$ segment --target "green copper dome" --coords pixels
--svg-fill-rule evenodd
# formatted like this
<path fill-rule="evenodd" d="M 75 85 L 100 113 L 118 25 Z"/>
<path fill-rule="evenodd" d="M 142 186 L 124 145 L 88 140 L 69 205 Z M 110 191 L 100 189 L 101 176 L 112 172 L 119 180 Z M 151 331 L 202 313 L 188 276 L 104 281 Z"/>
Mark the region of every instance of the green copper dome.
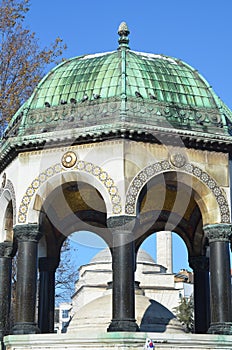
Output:
<path fill-rule="evenodd" d="M 203 78 L 198 73 L 185 63 L 179 60 L 161 55 L 148 54 L 126 50 L 123 59 L 121 51 L 76 57 L 69 60 L 63 63 L 51 71 L 41 82 L 33 95 L 29 105 L 30 109 L 44 108 L 47 102 L 52 106 L 57 106 L 62 103 L 68 103 L 74 98 L 79 104 L 85 96 L 90 100 L 94 100 L 94 95 L 100 95 L 101 100 L 114 97 L 135 97 L 137 92 L 140 93 L 142 98 L 149 99 L 153 96 L 159 101 L 171 103 L 170 102 L 196 107 L 217 108 L 217 98 Z M 125 63 L 125 76 L 122 75 L 122 67 Z"/>
<path fill-rule="evenodd" d="M 118 48 L 114 51 L 80 56 L 65 61 L 50 71 L 40 82 L 32 95 L 19 110 L 12 119 L 2 139 L 2 146 L 6 149 L 8 143 L 16 143 L 22 145 L 60 142 L 82 142 L 105 139 L 112 137 L 125 137 L 136 138 L 136 135 L 150 135 L 150 139 L 155 140 L 157 134 L 175 134 L 192 140 L 215 141 L 231 144 L 232 113 L 229 109 L 218 97 L 203 77 L 193 68 L 181 60 L 163 55 L 133 51 L 129 47 L 129 29 L 124 21 L 119 28 Z"/>
<path fill-rule="evenodd" d="M 78 104 L 87 96 L 89 100 L 94 99 L 94 95 L 99 95 L 101 99 L 105 99 L 115 97 L 129 98 L 141 94 L 141 98 L 148 99 L 153 98 L 159 101 L 169 103 L 174 103 L 202 108 L 216 108 L 218 105 L 218 98 L 213 92 L 208 84 L 198 72 L 185 63 L 180 60 L 162 55 L 150 54 L 132 51 L 128 47 L 128 40 L 127 36 L 129 32 L 125 23 L 122 23 L 119 29 L 120 38 L 119 41 L 119 50 L 111 52 L 76 57 L 68 60 L 51 70 L 39 84 L 27 106 L 31 109 L 45 108 L 45 105 L 56 106 L 62 103 L 68 103 L 75 100 Z"/>

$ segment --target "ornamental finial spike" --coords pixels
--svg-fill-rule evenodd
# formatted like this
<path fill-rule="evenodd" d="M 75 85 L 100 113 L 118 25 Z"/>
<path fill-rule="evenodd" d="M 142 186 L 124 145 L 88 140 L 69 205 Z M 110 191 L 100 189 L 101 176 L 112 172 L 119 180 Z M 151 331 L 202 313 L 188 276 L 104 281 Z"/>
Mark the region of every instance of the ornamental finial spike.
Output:
<path fill-rule="evenodd" d="M 129 40 L 128 36 L 130 33 L 130 32 L 126 23 L 127 22 L 123 22 L 119 25 L 118 32 L 118 33 L 120 37 L 118 41 L 119 43 L 119 48 L 126 47 L 124 48 L 129 48 L 128 43 L 129 45 Z"/>

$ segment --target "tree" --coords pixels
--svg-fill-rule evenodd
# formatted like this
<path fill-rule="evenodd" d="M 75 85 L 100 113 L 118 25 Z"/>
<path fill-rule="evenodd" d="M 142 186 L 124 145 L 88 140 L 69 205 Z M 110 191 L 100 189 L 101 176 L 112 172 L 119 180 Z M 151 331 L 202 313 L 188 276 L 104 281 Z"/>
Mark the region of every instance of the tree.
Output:
<path fill-rule="evenodd" d="M 178 306 L 174 308 L 174 312 L 175 312 L 177 318 L 185 328 L 186 332 L 193 332 L 194 326 L 194 306 L 193 297 L 191 296 L 190 298 L 182 297 Z"/>
<path fill-rule="evenodd" d="M 56 289 L 55 293 L 56 297 L 56 305 L 58 305 L 62 302 L 71 302 L 71 297 L 74 293 L 75 289 L 75 282 L 77 281 L 78 275 L 77 264 L 75 264 L 75 260 L 71 253 L 72 248 L 69 239 L 67 238 L 63 245 L 61 249 L 61 257 L 59 266 L 56 271 L 55 289 Z"/>
<path fill-rule="evenodd" d="M 48 47 L 41 49 L 35 33 L 26 28 L 24 24 L 24 20 L 30 6 L 29 0 L 0 0 L 0 130 L 1 132 L 18 109 L 31 95 L 35 87 L 41 79 L 44 74 L 44 70 L 45 66 L 53 62 L 62 55 L 63 50 L 66 48 L 59 37 Z"/>

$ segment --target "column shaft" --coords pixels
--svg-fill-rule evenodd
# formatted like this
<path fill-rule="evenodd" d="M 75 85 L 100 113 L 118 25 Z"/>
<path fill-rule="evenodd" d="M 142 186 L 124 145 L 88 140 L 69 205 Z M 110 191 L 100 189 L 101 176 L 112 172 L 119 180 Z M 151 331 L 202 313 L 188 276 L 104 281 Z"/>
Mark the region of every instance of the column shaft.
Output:
<path fill-rule="evenodd" d="M 189 262 L 194 274 L 194 313 L 195 333 L 200 334 L 207 333 L 210 323 L 210 301 L 209 278 L 209 262 L 207 257 L 203 256 L 198 256 L 194 257 L 191 257 Z"/>
<path fill-rule="evenodd" d="M 57 266 L 57 259 L 51 258 L 40 258 L 39 261 L 40 280 L 39 281 L 39 297 L 38 320 L 38 325 L 42 333 L 54 333 L 54 321 L 55 299 L 55 273 Z"/>
<path fill-rule="evenodd" d="M 232 334 L 232 316 L 231 293 L 231 279 L 230 266 L 229 243 L 231 235 L 231 225 L 227 224 L 217 224 L 213 225 L 204 226 L 204 230 L 208 237 L 210 250 L 210 279 L 211 301 L 211 324 L 208 333 L 215 334 Z"/>
<path fill-rule="evenodd" d="M 41 236 L 38 230 L 38 225 L 29 224 L 25 225 L 16 226 L 15 230 L 15 234 L 18 241 L 17 275 L 16 296 L 16 309 L 15 324 L 12 330 L 12 334 L 22 334 L 39 333 L 40 331 L 35 322 L 36 301 L 37 281 L 37 250 L 38 240 Z"/>
<path fill-rule="evenodd" d="M 212 308 L 211 319 L 212 323 L 231 322 L 232 313 L 231 300 L 231 288 L 230 267 L 229 246 L 228 242 L 211 242 L 210 245 L 210 254 L 211 258 L 210 263 L 211 285 L 211 298 Z"/>
<path fill-rule="evenodd" d="M 12 249 L 12 242 L 4 242 L 0 244 L 0 340 L 2 341 L 5 335 L 9 334 L 10 318 L 10 312 L 11 292 L 11 286 L 12 264 L 12 255 L 11 257 Z"/>
<path fill-rule="evenodd" d="M 135 316 L 134 303 L 134 246 L 133 242 L 125 244 L 124 241 L 126 237 L 125 233 L 118 233 L 114 238 L 114 242 L 116 246 L 113 249 L 113 286 L 113 291 L 116 302 L 113 309 L 113 318 L 118 320 L 129 319 L 134 319 Z"/>
<path fill-rule="evenodd" d="M 112 310 L 113 314 L 112 321 L 107 331 L 137 331 L 138 327 L 135 321 L 135 294 L 134 283 L 135 261 L 135 253 L 133 236 L 131 231 L 126 230 L 124 226 L 113 230 L 112 266 L 113 272 Z"/>

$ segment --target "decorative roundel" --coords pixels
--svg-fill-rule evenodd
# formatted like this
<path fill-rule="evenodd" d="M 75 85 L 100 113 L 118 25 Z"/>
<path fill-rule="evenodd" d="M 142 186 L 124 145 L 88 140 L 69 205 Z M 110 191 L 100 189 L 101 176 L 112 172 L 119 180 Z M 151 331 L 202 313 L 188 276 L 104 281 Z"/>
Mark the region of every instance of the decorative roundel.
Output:
<path fill-rule="evenodd" d="M 77 157 L 75 153 L 71 151 L 67 152 L 63 155 L 63 156 L 61 161 L 63 166 L 66 168 L 70 168 L 74 166 L 75 165 L 77 161 Z"/>
<path fill-rule="evenodd" d="M 179 168 L 183 167 L 186 163 L 186 159 L 184 155 L 181 153 L 172 153 L 170 157 L 170 161 L 175 167 Z"/>

